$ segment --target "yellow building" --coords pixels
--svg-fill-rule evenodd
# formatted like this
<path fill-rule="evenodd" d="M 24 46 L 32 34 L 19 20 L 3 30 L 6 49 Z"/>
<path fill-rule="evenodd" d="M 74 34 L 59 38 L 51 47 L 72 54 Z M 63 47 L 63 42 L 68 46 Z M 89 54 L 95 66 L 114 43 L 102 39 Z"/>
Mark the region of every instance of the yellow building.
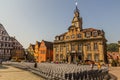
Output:
<path fill-rule="evenodd" d="M 26 50 L 26 60 L 31 61 L 35 61 L 36 60 L 34 56 L 35 50 L 35 45 L 34 44 L 30 44 L 28 48 Z"/>
<path fill-rule="evenodd" d="M 36 40 L 35 48 L 34 57 L 36 61 L 37 62 L 38 62 L 39 56 L 39 48 L 41 43 L 37 41 Z"/>
<path fill-rule="evenodd" d="M 35 45 L 31 44 L 30 44 L 27 50 L 29 53 L 34 55 Z"/>
<path fill-rule="evenodd" d="M 72 61 L 73 63 L 77 61 L 92 60 L 98 62 L 98 61 L 103 62 L 105 62 L 106 56 L 106 43 L 107 41 L 105 37 L 105 32 L 102 30 L 91 28 L 89 28 L 83 29 L 82 23 L 82 18 L 80 16 L 79 10 L 76 5 L 76 8 L 74 12 L 74 16 L 72 20 L 71 25 L 68 29 L 68 31 L 62 34 L 56 36 L 54 41 L 53 50 L 53 60 L 56 61 L 61 61 L 65 60 L 71 63 Z"/>

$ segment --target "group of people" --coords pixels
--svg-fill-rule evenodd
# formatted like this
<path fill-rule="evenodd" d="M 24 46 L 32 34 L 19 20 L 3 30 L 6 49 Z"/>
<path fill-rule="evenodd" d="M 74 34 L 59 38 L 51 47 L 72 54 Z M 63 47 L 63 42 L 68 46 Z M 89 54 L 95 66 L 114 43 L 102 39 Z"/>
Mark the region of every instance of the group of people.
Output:
<path fill-rule="evenodd" d="M 93 62 L 92 61 L 90 65 L 91 69 L 92 70 L 93 70 L 95 63 Z M 97 64 L 97 68 L 100 70 L 101 69 L 101 65 L 99 61 Z"/>
<path fill-rule="evenodd" d="M 0 58 L 0 64 L 2 64 L 2 60 Z"/>

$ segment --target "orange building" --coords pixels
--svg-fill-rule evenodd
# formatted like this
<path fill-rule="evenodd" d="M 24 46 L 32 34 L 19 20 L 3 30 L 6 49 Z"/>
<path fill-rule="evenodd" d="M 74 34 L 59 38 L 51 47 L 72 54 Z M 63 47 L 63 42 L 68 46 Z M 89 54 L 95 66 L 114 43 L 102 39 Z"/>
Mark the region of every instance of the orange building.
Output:
<path fill-rule="evenodd" d="M 52 61 L 53 61 L 53 43 L 51 42 L 46 41 L 42 40 L 39 48 L 39 54 L 38 55 L 39 59 L 38 57 L 38 62 Z"/>

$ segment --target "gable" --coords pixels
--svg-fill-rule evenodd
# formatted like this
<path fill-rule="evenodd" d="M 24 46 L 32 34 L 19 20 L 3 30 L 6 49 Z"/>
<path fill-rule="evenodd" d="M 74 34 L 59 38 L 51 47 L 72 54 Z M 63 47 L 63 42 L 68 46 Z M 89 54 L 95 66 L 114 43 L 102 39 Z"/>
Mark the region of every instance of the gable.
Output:
<path fill-rule="evenodd" d="M 0 35 L 3 36 L 10 37 L 2 24 L 0 24 Z"/>

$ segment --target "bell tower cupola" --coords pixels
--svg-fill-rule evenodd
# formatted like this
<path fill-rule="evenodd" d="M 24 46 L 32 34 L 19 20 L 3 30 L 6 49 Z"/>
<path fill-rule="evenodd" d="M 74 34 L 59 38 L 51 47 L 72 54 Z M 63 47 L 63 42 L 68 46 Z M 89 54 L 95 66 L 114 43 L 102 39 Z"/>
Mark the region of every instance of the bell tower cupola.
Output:
<path fill-rule="evenodd" d="M 74 26 L 80 30 L 82 30 L 82 17 L 80 17 L 79 8 L 78 10 L 77 1 L 76 3 L 76 7 L 74 11 L 74 16 L 72 22 L 72 26 Z"/>

